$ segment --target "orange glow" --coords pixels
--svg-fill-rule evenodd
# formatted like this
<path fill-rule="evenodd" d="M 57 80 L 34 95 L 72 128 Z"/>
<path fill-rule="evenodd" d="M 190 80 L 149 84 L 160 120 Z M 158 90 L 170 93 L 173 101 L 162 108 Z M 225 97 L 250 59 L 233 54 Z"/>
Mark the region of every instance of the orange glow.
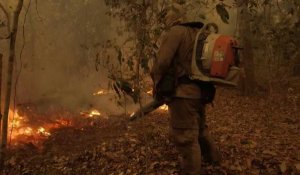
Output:
<path fill-rule="evenodd" d="M 101 113 L 100 112 L 96 110 L 92 110 L 89 114 L 90 117 L 101 116 Z"/>
<path fill-rule="evenodd" d="M 82 124 L 86 124 L 86 122 L 92 122 L 89 120 L 85 120 L 86 118 L 91 119 L 95 119 L 100 117 L 103 118 L 107 118 L 107 116 L 99 111 L 95 109 L 89 110 L 91 111 L 81 112 L 82 117 L 83 121 L 77 118 L 70 117 L 70 113 L 56 113 L 48 115 L 49 114 L 45 114 L 45 116 L 39 115 L 33 111 L 25 111 L 30 108 L 26 108 L 26 110 L 24 111 L 20 109 L 21 113 L 17 110 L 14 111 L 12 110 L 9 111 L 8 135 L 9 139 L 13 145 L 17 145 L 20 143 L 29 142 L 33 143 L 37 143 L 37 144 L 51 136 L 56 129 L 73 126 L 81 126 Z"/>
<path fill-rule="evenodd" d="M 168 106 L 165 104 L 159 107 L 160 110 L 168 111 Z"/>
<path fill-rule="evenodd" d="M 87 117 L 88 118 L 92 118 L 101 116 L 101 114 L 98 110 L 94 109 L 89 112 L 81 112 L 81 115 Z"/>
<path fill-rule="evenodd" d="M 56 128 L 63 126 L 71 126 L 72 125 L 72 121 L 71 120 L 63 119 L 57 119 L 55 120 L 56 124 L 56 125 L 55 129 Z"/>
<path fill-rule="evenodd" d="M 94 96 L 99 95 L 103 95 L 104 94 L 104 90 L 100 90 L 100 91 L 93 93 Z"/>
<path fill-rule="evenodd" d="M 153 90 L 150 90 L 146 92 L 148 93 L 146 94 L 153 95 Z"/>
<path fill-rule="evenodd" d="M 14 113 L 11 109 L 9 112 L 9 126 L 8 124 L 9 137 L 12 141 L 14 143 L 18 143 L 18 141 L 37 141 L 47 137 L 51 136 L 50 130 L 51 131 L 52 129 L 59 128 L 65 126 L 70 126 L 73 124 L 71 120 L 66 119 L 62 119 L 50 120 L 46 123 L 42 123 L 38 124 L 38 122 L 34 122 L 34 121 L 29 122 L 29 121 L 28 117 L 24 115 L 20 115 L 16 109 Z"/>
<path fill-rule="evenodd" d="M 97 96 L 109 94 L 109 91 L 105 90 L 99 90 L 96 92 L 92 94 L 95 96 Z"/>
<path fill-rule="evenodd" d="M 18 128 L 14 129 L 12 135 L 13 133 L 12 138 L 12 139 L 19 135 L 23 135 L 30 136 L 33 134 L 34 134 L 34 132 L 32 128 L 30 127 L 21 127 L 23 128 Z M 10 127 L 9 132 L 11 129 Z M 18 131 L 17 132 L 17 133 L 14 132 Z"/>
<path fill-rule="evenodd" d="M 29 127 L 23 125 L 27 122 L 27 121 L 26 117 L 22 116 L 19 115 L 17 110 L 16 109 L 15 113 L 11 110 L 9 110 L 9 122 L 8 129 L 10 132 L 13 128 L 13 131 L 11 135 L 12 140 L 13 139 L 19 135 L 31 135 L 33 133 L 33 129 Z"/>
<path fill-rule="evenodd" d="M 48 132 L 47 132 L 45 128 L 41 127 L 39 127 L 37 131 L 38 134 L 45 136 L 49 136 L 52 135 Z"/>

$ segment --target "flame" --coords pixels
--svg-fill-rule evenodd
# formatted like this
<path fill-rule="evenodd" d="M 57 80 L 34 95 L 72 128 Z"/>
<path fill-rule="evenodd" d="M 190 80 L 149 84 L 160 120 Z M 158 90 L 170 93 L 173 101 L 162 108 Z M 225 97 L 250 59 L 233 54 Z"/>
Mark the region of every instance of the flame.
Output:
<path fill-rule="evenodd" d="M 52 135 L 51 130 L 67 126 L 72 126 L 76 124 L 77 124 L 75 119 L 75 121 L 70 118 L 61 117 L 59 118 L 56 117 L 52 119 L 47 118 L 46 122 L 45 122 L 41 118 L 37 118 L 35 114 L 31 117 L 26 115 L 26 111 L 25 111 L 21 113 L 17 110 L 13 111 L 14 110 L 10 110 L 9 113 L 9 123 L 8 125 L 9 137 L 14 145 L 24 142 L 40 143 L 45 139 L 51 136 Z M 91 118 L 100 116 L 105 118 L 107 116 L 102 114 L 98 111 L 99 110 L 93 109 L 91 110 L 86 112 L 82 112 L 83 116 L 89 118 Z M 33 121 L 32 117 L 34 117 L 36 118 L 37 119 Z M 30 112 L 32 112 L 31 109 Z"/>
<path fill-rule="evenodd" d="M 32 128 L 23 126 L 27 121 L 27 120 L 24 116 L 20 116 L 17 110 L 15 112 L 11 110 L 9 110 L 9 121 L 8 130 L 11 131 L 12 129 L 13 133 L 11 135 L 12 139 L 18 136 L 19 135 L 29 135 L 33 133 L 33 129 Z"/>
<path fill-rule="evenodd" d="M 101 116 L 101 113 L 97 110 L 93 110 L 89 113 L 89 117 Z"/>
<path fill-rule="evenodd" d="M 9 110 L 9 115 L 10 127 L 17 128 L 21 127 L 23 122 L 26 122 L 26 119 L 24 117 L 19 115 L 17 109 L 14 113 L 12 110 Z"/>
<path fill-rule="evenodd" d="M 61 126 L 71 126 L 72 125 L 72 121 L 71 120 L 63 119 L 56 119 L 55 122 L 56 122 L 56 126 L 55 127 L 57 128 Z"/>
<path fill-rule="evenodd" d="M 103 90 L 98 90 L 97 92 L 93 93 L 94 96 L 105 95 L 111 93 L 109 91 L 105 90 L 101 89 Z"/>
<path fill-rule="evenodd" d="M 93 93 L 94 96 L 99 95 L 104 95 L 105 94 L 104 90 L 100 90 L 97 92 Z"/>
<path fill-rule="evenodd" d="M 48 132 L 47 132 L 45 128 L 41 127 L 39 127 L 37 131 L 38 134 L 45 136 L 49 136 L 52 135 Z"/>
<path fill-rule="evenodd" d="M 21 126 L 21 122 L 22 118 L 21 117 L 19 118 L 16 117 L 11 123 L 11 127 L 15 128 L 19 128 Z"/>
<path fill-rule="evenodd" d="M 168 106 L 165 104 L 159 107 L 160 110 L 168 111 Z"/>
<path fill-rule="evenodd" d="M 89 112 L 81 112 L 80 114 L 83 116 L 90 118 L 97 117 L 101 116 L 101 114 L 98 110 L 94 109 Z"/>
<path fill-rule="evenodd" d="M 51 120 L 51 122 L 45 123 L 40 124 L 40 126 L 35 126 L 38 124 L 36 123 L 33 124 L 28 122 L 29 120 L 27 116 L 22 114 L 21 116 L 18 111 L 19 110 L 12 111 L 14 110 L 10 110 L 9 113 L 9 124 L 8 129 L 11 133 L 9 136 L 14 144 L 16 144 L 20 141 L 30 141 L 30 142 L 34 141 L 38 141 L 48 137 L 51 136 L 50 130 L 56 128 L 58 128 L 64 126 L 71 126 L 72 124 L 71 120 L 63 119 L 61 119 Z"/>
<path fill-rule="evenodd" d="M 136 114 L 135 113 L 136 112 L 131 113 L 130 117 L 132 117 Z"/>
<path fill-rule="evenodd" d="M 33 134 L 34 132 L 32 128 L 30 127 L 23 127 L 25 128 L 21 128 L 18 130 L 18 134 L 23 135 L 29 136 Z M 16 135 L 15 133 L 14 135 Z"/>
<path fill-rule="evenodd" d="M 34 128 L 27 126 L 28 118 L 25 116 L 21 116 L 18 112 L 18 110 L 14 110 L 16 111 L 10 110 L 9 113 L 9 131 L 12 131 L 11 138 L 14 139 L 18 137 L 19 136 L 25 135 L 28 136 L 33 136 L 39 134 L 37 135 L 46 136 L 50 136 L 51 134 L 43 127 Z"/>
<path fill-rule="evenodd" d="M 146 92 L 148 93 L 146 94 L 153 95 L 153 90 L 150 90 Z"/>

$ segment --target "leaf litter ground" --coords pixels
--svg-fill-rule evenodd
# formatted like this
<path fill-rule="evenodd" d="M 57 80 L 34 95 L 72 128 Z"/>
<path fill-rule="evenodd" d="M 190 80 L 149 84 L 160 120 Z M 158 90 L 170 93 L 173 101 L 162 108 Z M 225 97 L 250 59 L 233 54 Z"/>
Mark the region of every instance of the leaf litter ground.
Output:
<path fill-rule="evenodd" d="M 56 175 L 61 174 L 106 175 L 162 174 L 160 175 L 180 174 L 180 167 L 178 161 L 178 154 L 174 146 L 170 141 L 168 135 L 168 126 L 169 120 L 167 112 L 154 112 L 146 117 L 134 122 L 128 122 L 128 118 L 123 116 L 112 116 L 107 119 L 94 119 L 77 126 L 60 128 L 53 131 L 51 136 L 45 140 L 38 146 L 32 143 L 25 143 L 10 149 L 5 164 L 5 173 L 11 175 L 15 174 L 32 175 Z M 207 106 L 207 122 L 216 142 L 222 153 L 223 160 L 221 166 L 214 166 L 203 163 L 203 174 L 225 175 L 230 174 L 234 175 L 245 174 L 254 175 L 299 174 L 300 166 L 300 127 L 299 94 L 286 95 L 258 96 L 246 97 L 240 95 L 237 91 L 219 88 L 214 106 Z"/>

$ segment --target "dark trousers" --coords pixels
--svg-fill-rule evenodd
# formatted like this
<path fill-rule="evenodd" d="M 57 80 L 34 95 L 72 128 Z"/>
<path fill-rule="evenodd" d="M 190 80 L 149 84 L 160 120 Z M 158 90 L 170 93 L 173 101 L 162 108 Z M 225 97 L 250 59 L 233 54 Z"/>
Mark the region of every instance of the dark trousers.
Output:
<path fill-rule="evenodd" d="M 201 168 L 201 154 L 205 160 L 212 163 L 220 160 L 220 154 L 215 145 L 209 133 L 208 128 L 205 121 L 206 120 L 205 113 L 205 105 L 203 105 L 199 99 L 174 98 L 169 104 L 169 110 L 171 117 L 171 124 L 170 133 L 171 139 L 174 143 L 178 151 L 182 158 L 181 164 L 182 168 L 182 174 L 187 175 L 199 175 Z"/>

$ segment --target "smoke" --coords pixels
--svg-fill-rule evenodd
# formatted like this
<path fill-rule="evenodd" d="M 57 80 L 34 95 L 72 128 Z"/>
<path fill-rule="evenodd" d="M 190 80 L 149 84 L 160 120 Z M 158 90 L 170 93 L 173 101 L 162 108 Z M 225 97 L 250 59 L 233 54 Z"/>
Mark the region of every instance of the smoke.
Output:
<path fill-rule="evenodd" d="M 211 23 L 216 23 L 219 28 L 219 32 L 220 34 L 231 35 L 236 35 L 237 33 L 237 10 L 235 6 L 234 8 L 234 1 L 232 0 L 225 0 L 224 3 L 228 12 L 230 17 L 229 16 L 228 24 L 224 23 L 218 13 L 217 14 L 216 5 L 221 2 L 219 1 L 210 1 L 207 6 L 203 4 L 199 5 L 198 3 L 194 2 L 196 4 L 194 4 L 190 7 L 191 2 L 187 2 L 187 8 L 189 9 L 187 15 L 188 20 L 193 21 L 200 21 L 204 23 L 204 24 Z"/>
<path fill-rule="evenodd" d="M 20 70 L 21 62 L 22 64 L 21 73 L 19 78 L 16 95 L 17 104 L 34 104 L 46 110 L 51 106 L 63 107 L 75 111 L 92 107 L 112 113 L 116 111 L 120 111 L 111 100 L 114 95 L 109 95 L 105 97 L 92 96 L 92 94 L 101 88 L 106 88 L 108 83 L 106 70 L 101 70 L 97 72 L 95 68 L 95 62 L 97 47 L 108 39 L 112 39 L 116 36 L 112 29 L 116 23 L 109 17 L 105 14 L 108 9 L 105 5 L 104 1 L 94 0 L 75 1 L 71 0 L 44 0 L 32 1 L 28 11 L 25 27 L 25 36 L 23 39 L 22 32 L 25 12 L 30 0 L 25 0 L 23 9 L 20 16 L 16 59 L 17 63 L 15 67 L 15 78 Z M 214 22 L 218 24 L 221 33 L 228 34 L 234 34 L 233 26 L 236 22 L 231 12 L 230 24 L 224 24 L 220 19 L 216 12 L 212 12 L 204 22 Z M 8 51 L 8 42 L 0 41 L 0 52 L 4 53 L 6 60 Z M 24 43 L 24 48 L 21 60 L 18 58 Z M 4 71 L 6 73 L 6 65 Z M 11 95 L 15 95 L 14 91 Z M 7 66 L 7 59 L 5 63 Z M 3 33 L 1 28 L 1 34 Z"/>
<path fill-rule="evenodd" d="M 107 82 L 105 70 L 96 71 L 95 66 L 95 49 L 98 44 L 108 39 L 111 33 L 110 24 L 110 19 L 105 15 L 106 9 L 103 1 L 94 0 L 76 1 L 66 0 L 56 1 L 48 0 L 38 1 L 38 4 L 32 1 L 28 11 L 25 27 L 25 37 L 23 38 L 22 33 L 25 11 L 29 4 L 30 0 L 25 0 L 24 7 L 20 16 L 16 57 L 17 63 L 15 67 L 15 78 L 18 73 L 22 64 L 21 72 L 18 83 L 16 95 L 17 95 L 17 104 L 36 104 L 46 109 L 48 106 L 59 106 L 74 110 L 94 106 L 95 101 L 99 104 L 92 94 L 100 88 L 107 88 Z M 5 70 L 7 66 L 8 42 L 0 42 L 1 46 L 1 52 L 5 54 Z M 24 43 L 24 48 L 21 60 L 18 58 Z M 13 97 L 16 92 L 12 92 Z"/>

